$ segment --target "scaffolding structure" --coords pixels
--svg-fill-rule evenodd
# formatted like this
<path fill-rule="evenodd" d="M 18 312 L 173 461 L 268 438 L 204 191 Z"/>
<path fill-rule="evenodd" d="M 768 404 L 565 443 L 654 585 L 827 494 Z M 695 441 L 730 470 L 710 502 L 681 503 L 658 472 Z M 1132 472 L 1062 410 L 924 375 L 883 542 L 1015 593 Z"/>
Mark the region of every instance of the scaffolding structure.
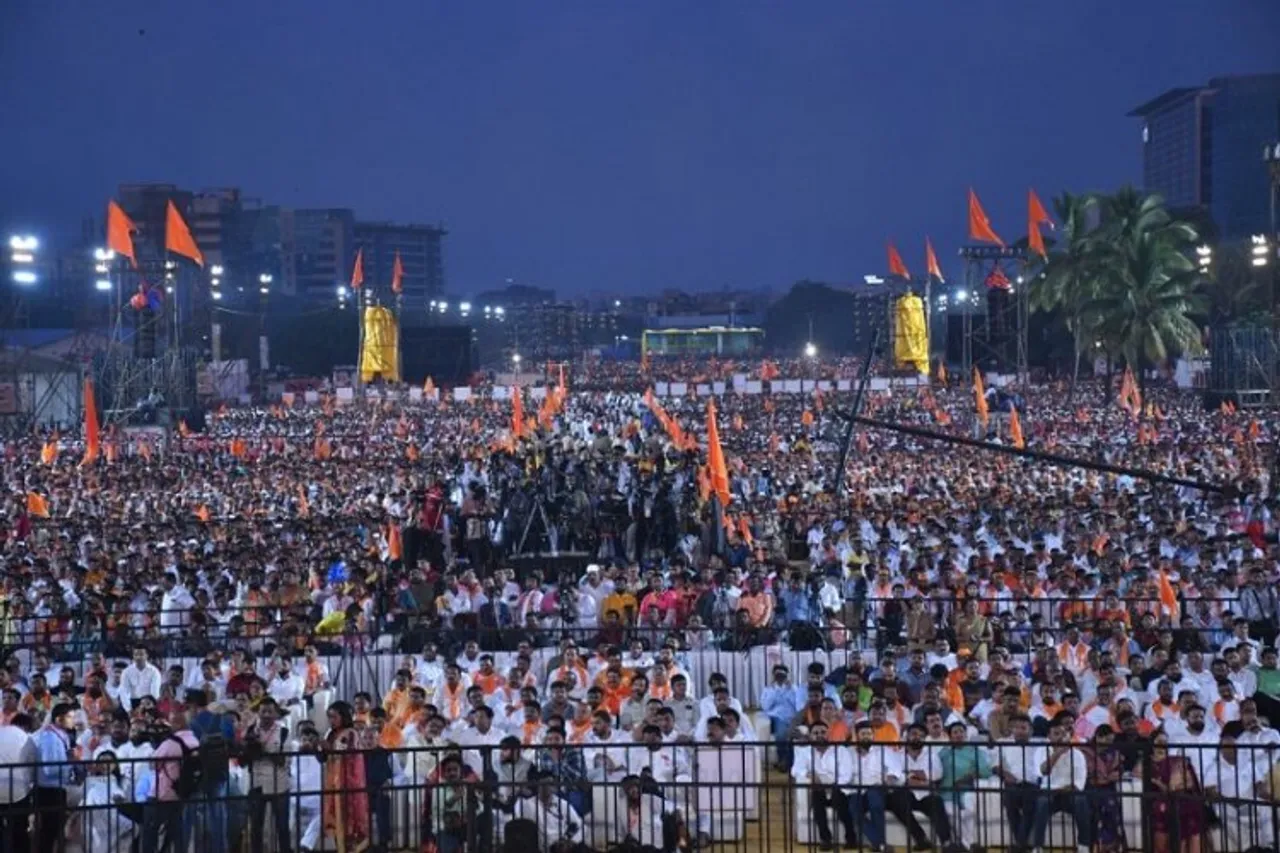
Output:
<path fill-rule="evenodd" d="M 962 313 L 962 374 L 968 377 L 976 363 L 984 372 L 1015 373 L 1022 384 L 1029 379 L 1028 328 L 1028 287 L 1022 284 L 1027 262 L 1026 248 L 973 245 L 962 247 L 959 252 L 965 263 L 964 288 L 966 299 L 957 301 L 956 306 Z M 981 306 L 983 310 L 975 311 L 974 306 Z"/>
<path fill-rule="evenodd" d="M 1210 334 L 1210 366 L 1208 387 L 1209 403 L 1215 406 L 1223 400 L 1229 399 L 1241 408 L 1260 408 L 1280 402 L 1280 395 L 1276 394 L 1277 382 L 1280 378 L 1280 341 L 1273 326 L 1259 324 L 1233 324 L 1212 327 Z"/>
<path fill-rule="evenodd" d="M 200 349 L 181 342 L 177 305 L 166 302 L 161 310 L 135 309 L 124 295 L 137 289 L 128 287 L 132 280 L 142 281 L 145 269 L 133 272 L 118 269 L 113 277 L 117 297 L 112 308 L 113 317 L 106 345 L 92 360 L 91 371 L 104 427 L 150 425 L 171 426 L 197 405 L 197 376 L 200 359 Z"/>

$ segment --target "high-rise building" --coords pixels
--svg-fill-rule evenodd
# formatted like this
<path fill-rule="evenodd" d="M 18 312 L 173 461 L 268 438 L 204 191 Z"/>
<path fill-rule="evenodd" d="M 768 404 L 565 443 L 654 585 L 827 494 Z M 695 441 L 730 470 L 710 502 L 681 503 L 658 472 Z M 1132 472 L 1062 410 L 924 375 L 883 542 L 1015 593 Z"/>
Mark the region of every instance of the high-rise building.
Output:
<path fill-rule="evenodd" d="M 1223 240 L 1238 240 L 1266 231 L 1269 216 L 1267 172 L 1262 158 L 1263 146 L 1280 138 L 1280 73 L 1213 78 L 1204 86 L 1173 88 L 1131 111 L 1128 115 L 1142 119 L 1143 161 L 1143 186 L 1147 191 L 1160 193 L 1172 208 L 1201 208 L 1210 214 Z"/>
<path fill-rule="evenodd" d="M 350 209 L 332 208 L 328 209 L 297 209 L 292 212 L 291 228 L 286 228 L 286 239 L 291 239 L 297 294 L 305 298 L 333 300 L 337 298 L 337 288 L 349 286 L 356 248 L 354 238 L 355 216 Z"/>
<path fill-rule="evenodd" d="M 389 299 L 395 255 L 399 253 L 403 271 L 403 297 L 406 307 L 424 308 L 427 302 L 444 294 L 444 281 L 442 251 L 442 238 L 447 232 L 439 226 L 382 222 L 355 222 L 354 237 L 356 245 L 362 252 L 363 271 L 366 285 L 385 299 Z"/>

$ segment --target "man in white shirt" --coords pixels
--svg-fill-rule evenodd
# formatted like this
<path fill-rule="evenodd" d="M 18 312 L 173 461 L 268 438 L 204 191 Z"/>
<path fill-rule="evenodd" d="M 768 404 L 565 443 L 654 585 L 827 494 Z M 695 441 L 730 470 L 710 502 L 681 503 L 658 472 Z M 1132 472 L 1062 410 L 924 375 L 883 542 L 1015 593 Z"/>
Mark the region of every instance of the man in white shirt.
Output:
<path fill-rule="evenodd" d="M 1207 796 L 1213 802 L 1227 839 L 1226 850 L 1275 849 L 1275 830 L 1271 805 L 1265 802 L 1269 794 L 1267 779 L 1270 768 L 1262 755 L 1263 761 L 1257 761 L 1251 750 L 1237 748 L 1238 739 L 1243 733 L 1243 726 L 1238 722 L 1230 722 L 1222 728 L 1219 752 L 1204 783 Z"/>
<path fill-rule="evenodd" d="M 810 725 L 808 743 L 796 746 L 791 775 L 797 784 L 809 790 L 812 817 L 821 844 L 829 847 L 833 840 L 828 818 L 828 808 L 833 806 L 845 830 L 847 847 L 858 847 L 846 790 L 851 784 L 854 760 L 847 747 L 831 745 L 827 740 L 828 728 L 826 723 L 820 720 Z"/>
<path fill-rule="evenodd" d="M 871 723 L 863 719 L 855 728 L 856 743 L 852 751 L 853 762 L 852 783 L 855 787 L 849 799 L 854 824 L 860 838 L 874 850 L 882 850 L 885 842 L 886 823 L 885 816 L 887 789 L 901 785 L 902 772 L 897 755 L 889 748 L 874 743 L 874 731 Z"/>
<path fill-rule="evenodd" d="M 916 812 L 927 815 L 935 835 L 944 848 L 951 845 L 950 826 L 942 798 L 934 790 L 942 778 L 942 767 L 937 749 L 925 745 L 926 728 L 920 723 L 911 723 L 905 733 L 906 744 L 901 757 L 901 788 L 889 790 L 887 807 L 907 829 L 914 849 L 926 850 L 934 846 L 915 816 Z M 1029 720 L 1026 728 L 1030 731 Z"/>
<path fill-rule="evenodd" d="M 18 713 L 6 725 L 0 725 L 0 782 L 0 847 L 9 850 L 24 842 L 28 835 L 26 821 L 36 780 L 36 766 L 39 760 L 38 750 L 29 732 L 32 721 L 26 714 Z"/>
<path fill-rule="evenodd" d="M 1005 784 L 1002 798 L 1013 840 L 1013 847 L 1029 849 L 1035 806 L 1040 786 L 1040 775 L 1037 757 L 1038 745 L 1031 741 L 1032 723 L 1028 715 L 1016 714 L 1011 721 L 1013 740 L 996 743 L 995 749 L 995 770 Z"/>
<path fill-rule="evenodd" d="M 133 650 L 133 665 L 126 668 L 121 677 L 122 696 L 127 696 L 132 705 L 145 696 L 149 696 L 158 699 L 160 694 L 162 679 L 160 671 L 148 661 L 148 651 L 140 645 Z"/>
<path fill-rule="evenodd" d="M 268 687 L 268 694 L 274 699 L 281 710 L 288 718 L 289 729 L 296 731 L 297 727 L 306 717 L 306 708 L 304 698 L 306 683 L 301 675 L 293 671 L 290 657 L 281 656 L 278 661 L 276 675 L 271 680 Z"/>
<path fill-rule="evenodd" d="M 486 704 L 471 710 L 472 725 L 460 733 L 457 739 L 459 746 L 468 747 L 463 754 L 463 762 L 475 772 L 477 776 L 483 777 L 486 769 L 484 761 L 485 753 L 489 753 L 491 761 L 496 761 L 496 756 L 490 748 L 498 746 L 504 736 L 493 724 L 493 711 Z"/>
<path fill-rule="evenodd" d="M 1070 717 L 1060 713 L 1050 724 L 1048 744 L 1037 749 L 1032 763 L 1044 781 L 1044 789 L 1037 798 L 1034 815 L 1032 843 L 1036 849 L 1043 848 L 1049 822 L 1053 814 L 1064 811 L 1073 814 L 1076 830 L 1077 850 L 1081 853 L 1089 853 L 1093 826 L 1087 799 L 1083 793 L 1087 779 L 1087 766 L 1084 754 L 1071 743 Z"/>
<path fill-rule="evenodd" d="M 514 806 L 514 817 L 532 821 L 537 826 L 539 835 L 539 850 L 543 853 L 549 853 L 563 841 L 571 845 L 579 843 L 582 839 L 582 818 L 570 803 L 557 795 L 557 784 L 553 775 L 534 772 L 529 781 L 536 784 L 536 796 L 517 799 Z"/>
<path fill-rule="evenodd" d="M 601 710 L 594 714 L 592 720 L 592 730 L 584 737 L 582 745 L 582 753 L 588 776 L 591 781 L 620 782 L 627 774 L 628 750 L 634 743 L 629 739 L 613 729 L 612 718 L 608 711 Z"/>
<path fill-rule="evenodd" d="M 1176 735 L 1169 734 L 1169 745 L 1172 753 L 1184 755 L 1192 765 L 1202 785 L 1207 783 L 1220 739 L 1220 726 L 1206 718 L 1206 711 L 1201 705 L 1193 704 L 1184 712 L 1185 728 Z"/>

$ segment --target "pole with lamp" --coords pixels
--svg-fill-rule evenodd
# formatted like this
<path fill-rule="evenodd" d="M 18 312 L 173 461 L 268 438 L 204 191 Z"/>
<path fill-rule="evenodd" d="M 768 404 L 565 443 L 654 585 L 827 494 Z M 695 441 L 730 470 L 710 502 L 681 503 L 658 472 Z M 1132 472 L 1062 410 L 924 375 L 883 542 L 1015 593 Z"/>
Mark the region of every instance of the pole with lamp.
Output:
<path fill-rule="evenodd" d="M 93 250 L 94 264 L 94 287 L 96 292 L 109 294 L 114 290 L 113 277 L 113 270 L 116 253 L 111 249 L 104 247 L 98 247 Z M 108 297 L 107 303 L 108 329 L 110 329 L 113 322 L 113 307 Z"/>
<path fill-rule="evenodd" d="M 210 350 L 212 362 L 220 362 L 222 353 L 221 341 L 222 327 L 217 314 L 220 309 L 217 304 L 222 300 L 222 284 L 226 269 L 221 264 L 213 264 L 210 268 L 210 298 L 211 302 L 210 321 Z"/>
<path fill-rule="evenodd" d="M 267 387 L 267 372 L 269 368 L 269 345 L 266 322 L 269 297 L 274 278 L 272 274 L 263 272 L 258 276 L 259 290 L 259 354 L 261 393 L 265 399 Z"/>

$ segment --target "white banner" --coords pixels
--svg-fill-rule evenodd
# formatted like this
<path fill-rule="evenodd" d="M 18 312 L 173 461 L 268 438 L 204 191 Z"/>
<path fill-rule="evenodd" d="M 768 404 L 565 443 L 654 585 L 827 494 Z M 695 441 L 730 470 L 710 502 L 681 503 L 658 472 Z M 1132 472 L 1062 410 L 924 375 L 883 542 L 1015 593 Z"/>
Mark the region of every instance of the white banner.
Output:
<path fill-rule="evenodd" d="M 453 388 L 453 398 L 455 402 L 465 402 L 471 397 L 471 388 L 468 386 L 463 386 Z"/>
<path fill-rule="evenodd" d="M 848 379 L 838 379 L 836 385 L 838 391 L 849 391 L 852 387 L 852 382 Z"/>
<path fill-rule="evenodd" d="M 411 402 L 420 402 L 423 400 L 424 394 L 422 387 L 413 387 L 409 389 L 409 398 Z"/>
<path fill-rule="evenodd" d="M 832 390 L 832 384 L 830 380 L 817 380 L 817 389 L 821 391 L 826 392 Z"/>
<path fill-rule="evenodd" d="M 654 389 L 655 396 L 664 397 L 669 395 L 669 384 L 665 382 L 655 382 Z"/>
<path fill-rule="evenodd" d="M 810 379 L 803 379 L 801 382 L 801 390 L 805 393 L 810 393 L 815 389 L 816 385 L 815 381 Z"/>
<path fill-rule="evenodd" d="M 763 383 L 758 380 L 748 380 L 745 384 L 745 393 L 750 394 L 762 394 L 763 390 Z"/>
<path fill-rule="evenodd" d="M 546 386 L 535 386 L 529 389 L 529 396 L 535 400 L 541 400 L 545 398 L 547 391 Z"/>
<path fill-rule="evenodd" d="M 309 390 L 304 392 L 303 398 L 305 403 L 311 404 L 315 404 L 319 402 L 319 393 L 313 390 Z"/>
<path fill-rule="evenodd" d="M 345 404 L 352 402 L 354 398 L 354 390 L 350 387 L 341 387 L 336 390 L 336 399 L 338 403 Z"/>
<path fill-rule="evenodd" d="M 735 374 L 732 378 L 733 387 L 737 390 L 741 391 L 745 388 L 749 379 L 749 374 L 738 373 L 740 374 Z"/>
<path fill-rule="evenodd" d="M 711 385 L 704 383 L 698 383 L 695 388 L 696 395 L 702 397 L 711 395 Z"/>
<path fill-rule="evenodd" d="M 669 388 L 669 395 L 675 397 L 682 397 L 686 395 L 688 390 L 688 384 L 680 382 L 682 383 L 670 383 Z"/>
<path fill-rule="evenodd" d="M 717 381 L 712 384 L 712 392 L 718 396 L 723 396 L 726 392 L 726 383 L 722 381 Z"/>
<path fill-rule="evenodd" d="M 802 384 L 801 380 L 785 380 L 785 391 L 788 393 L 802 393 Z"/>
<path fill-rule="evenodd" d="M 499 400 L 505 400 L 510 398 L 510 389 L 506 386 L 497 386 L 493 388 L 491 393 L 492 399 Z"/>
<path fill-rule="evenodd" d="M 890 383 L 888 377 L 872 377 L 869 381 L 869 390 L 874 391 L 888 391 L 890 387 Z"/>

